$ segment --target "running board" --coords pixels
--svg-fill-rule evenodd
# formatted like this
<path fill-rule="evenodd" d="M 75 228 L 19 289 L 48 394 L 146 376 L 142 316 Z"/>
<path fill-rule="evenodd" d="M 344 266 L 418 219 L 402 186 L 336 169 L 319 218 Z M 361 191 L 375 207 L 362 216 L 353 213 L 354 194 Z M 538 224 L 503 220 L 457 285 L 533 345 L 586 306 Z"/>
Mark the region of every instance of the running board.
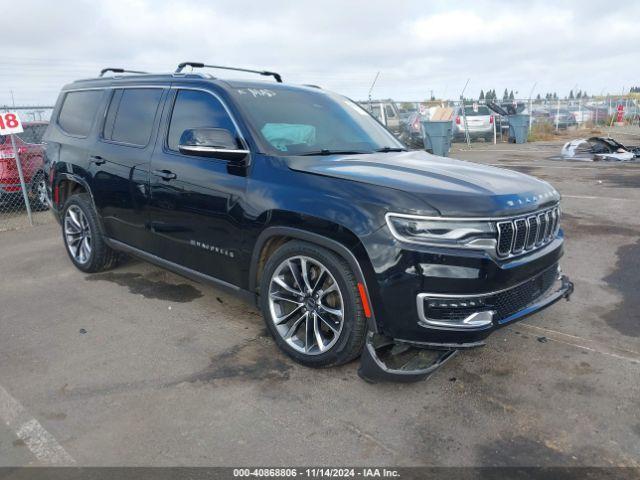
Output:
<path fill-rule="evenodd" d="M 369 332 L 367 336 L 365 347 L 361 357 L 361 362 L 357 373 L 362 379 L 370 383 L 388 382 L 415 382 L 426 379 L 458 353 L 458 349 L 437 350 L 416 348 L 406 344 L 395 343 L 392 339 Z"/>

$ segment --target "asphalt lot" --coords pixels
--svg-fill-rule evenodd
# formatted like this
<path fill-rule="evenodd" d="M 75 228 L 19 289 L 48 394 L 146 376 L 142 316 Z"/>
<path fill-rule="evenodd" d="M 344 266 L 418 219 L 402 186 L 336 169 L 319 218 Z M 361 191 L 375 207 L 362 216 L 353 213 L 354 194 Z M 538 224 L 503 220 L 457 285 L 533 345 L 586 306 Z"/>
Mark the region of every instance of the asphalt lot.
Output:
<path fill-rule="evenodd" d="M 484 348 L 459 355 L 425 383 L 368 385 L 356 376 L 357 362 L 331 370 L 312 370 L 296 365 L 277 350 L 255 309 L 211 287 L 197 284 L 141 262 L 131 261 L 110 272 L 88 276 L 76 270 L 67 259 L 56 223 L 0 233 L 0 420 L 0 466 L 76 463 L 80 465 L 465 465 L 555 465 L 640 466 L 640 164 L 599 164 L 547 160 L 558 153 L 562 142 L 545 142 L 519 146 L 474 144 L 470 152 L 456 146 L 452 156 L 511 168 L 551 181 L 563 195 L 564 227 L 567 238 L 563 269 L 577 285 L 572 300 L 495 333 Z M 45 442 L 40 444 L 19 428 L 24 422 L 42 426 L 31 430 Z M 640 143 L 640 137 L 627 136 L 623 141 Z"/>

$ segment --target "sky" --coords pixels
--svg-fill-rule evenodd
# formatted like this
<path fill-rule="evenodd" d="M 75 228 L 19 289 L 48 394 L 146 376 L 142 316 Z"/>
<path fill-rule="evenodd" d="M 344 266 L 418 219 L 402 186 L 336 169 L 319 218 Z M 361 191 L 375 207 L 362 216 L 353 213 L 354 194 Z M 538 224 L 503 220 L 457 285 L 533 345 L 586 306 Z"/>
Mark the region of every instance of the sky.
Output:
<path fill-rule="evenodd" d="M 180 61 L 184 60 L 278 71 L 286 82 L 316 84 L 358 100 L 366 99 L 377 72 L 381 72 L 372 92 L 372 97 L 420 102 L 433 94 L 438 98 L 458 98 L 469 79 L 465 97 L 476 97 L 482 89 L 495 89 L 500 96 L 506 87 L 521 99 L 554 91 L 563 96 L 573 89 L 595 94 L 618 93 L 640 83 L 640 4 L 637 0 L 597 1 L 503 1 L 483 0 L 415 1 L 229 0 L 29 1 L 0 0 L 2 15 L 2 40 L 0 44 L 0 104 L 17 104 L 53 103 L 62 85 L 76 79 L 96 76 L 102 67 L 111 66 L 170 73 Z"/>

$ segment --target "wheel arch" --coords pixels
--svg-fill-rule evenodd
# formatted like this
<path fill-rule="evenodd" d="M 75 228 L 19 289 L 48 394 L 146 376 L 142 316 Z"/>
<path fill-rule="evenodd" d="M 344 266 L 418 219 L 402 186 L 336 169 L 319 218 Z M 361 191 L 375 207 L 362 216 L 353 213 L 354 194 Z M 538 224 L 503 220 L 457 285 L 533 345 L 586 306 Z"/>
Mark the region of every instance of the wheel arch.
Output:
<path fill-rule="evenodd" d="M 256 299 L 259 298 L 258 288 L 260 275 L 263 267 L 271 253 L 284 244 L 292 240 L 300 240 L 319 245 L 332 251 L 345 260 L 354 273 L 359 284 L 362 284 L 364 291 L 362 301 L 367 303 L 371 314 L 367 316 L 368 327 L 373 331 L 377 331 L 374 307 L 372 303 L 372 280 L 367 281 L 366 271 L 372 271 L 370 262 L 363 247 L 355 235 L 349 231 L 349 236 L 353 236 L 357 242 L 350 248 L 340 241 L 319 233 L 304 229 L 286 226 L 269 226 L 262 231 L 255 242 L 251 258 L 249 278 L 249 291 L 256 293 Z"/>
<path fill-rule="evenodd" d="M 83 192 L 89 194 L 92 206 L 95 210 L 101 232 L 104 232 L 104 227 L 101 216 L 98 213 L 96 206 L 94 197 L 88 182 L 80 176 L 65 172 L 58 172 L 56 175 L 54 185 L 52 185 L 52 190 L 53 202 L 56 210 L 60 211 L 69 197 L 77 193 Z"/>

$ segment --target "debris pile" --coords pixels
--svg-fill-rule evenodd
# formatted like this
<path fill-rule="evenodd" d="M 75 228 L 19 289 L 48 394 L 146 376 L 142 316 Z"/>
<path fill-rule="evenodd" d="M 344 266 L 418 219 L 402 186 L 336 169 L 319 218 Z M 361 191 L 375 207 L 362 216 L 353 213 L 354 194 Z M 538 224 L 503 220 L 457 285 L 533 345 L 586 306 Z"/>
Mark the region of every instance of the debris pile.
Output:
<path fill-rule="evenodd" d="M 592 161 L 638 161 L 640 158 L 640 146 L 626 146 L 609 137 L 592 137 L 588 139 L 578 139 L 570 141 L 563 146 L 561 152 L 561 159 L 567 160 Z"/>

